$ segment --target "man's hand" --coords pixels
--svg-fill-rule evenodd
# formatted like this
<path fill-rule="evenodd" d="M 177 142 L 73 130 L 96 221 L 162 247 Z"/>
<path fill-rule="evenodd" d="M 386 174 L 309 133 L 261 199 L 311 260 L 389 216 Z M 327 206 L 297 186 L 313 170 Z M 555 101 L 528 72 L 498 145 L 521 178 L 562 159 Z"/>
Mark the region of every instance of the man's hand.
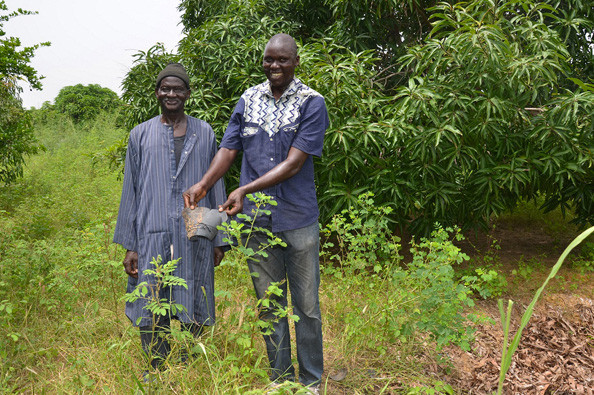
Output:
<path fill-rule="evenodd" d="M 229 216 L 237 215 L 235 214 L 242 212 L 243 208 L 243 201 L 246 195 L 246 193 L 243 188 L 240 187 L 235 190 L 229 194 L 227 201 L 223 204 L 219 206 L 219 212 L 225 211 Z"/>
<path fill-rule="evenodd" d="M 221 247 L 214 247 L 214 267 L 215 267 L 219 266 L 222 261 L 224 257 L 225 253 Z"/>
<path fill-rule="evenodd" d="M 209 168 L 200 181 L 182 193 L 185 207 L 188 207 L 193 210 L 198 202 L 205 197 L 209 189 L 228 171 L 236 156 L 237 156 L 238 150 L 232 150 L 225 148 L 220 148 L 214 157 Z"/>
<path fill-rule="evenodd" d="M 126 253 L 123 263 L 125 270 L 126 274 L 134 278 L 138 278 L 138 256 L 137 252 L 129 250 Z"/>
<path fill-rule="evenodd" d="M 191 187 L 183 192 L 184 203 L 185 207 L 188 207 L 193 210 L 196 206 L 197 201 L 198 202 L 206 196 L 207 190 L 200 182 L 195 184 Z"/>

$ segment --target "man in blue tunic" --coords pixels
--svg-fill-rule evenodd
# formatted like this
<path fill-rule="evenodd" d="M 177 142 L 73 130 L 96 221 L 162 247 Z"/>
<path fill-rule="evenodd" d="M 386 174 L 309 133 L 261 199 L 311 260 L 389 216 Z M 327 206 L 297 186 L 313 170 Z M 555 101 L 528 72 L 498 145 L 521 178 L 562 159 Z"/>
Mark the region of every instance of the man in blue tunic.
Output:
<path fill-rule="evenodd" d="M 252 278 L 258 299 L 263 297 L 271 282 L 281 282 L 283 291 L 280 303 L 285 307 L 287 303 L 287 281 L 289 286 L 294 312 L 300 318 L 295 324 L 297 354 L 300 382 L 308 387 L 312 393 L 317 393 L 323 369 L 322 329 L 318 290 L 320 281 L 319 266 L 319 214 L 315 190 L 313 157 L 322 155 L 323 140 L 329 121 L 324 99 L 321 95 L 293 76 L 299 61 L 296 42 L 287 34 L 279 34 L 272 37 L 266 45 L 263 58 L 263 68 L 268 81 L 245 91 L 235 108 L 218 151 L 207 172 L 201 180 L 184 193 L 185 206 L 193 208 L 228 170 L 240 150 L 243 154 L 239 188 L 233 191 L 220 209 L 231 215 L 244 211 L 249 215 L 254 206 L 245 196 L 250 193 L 260 191 L 275 198 L 277 206 L 269 207 L 271 215 L 257 218 L 256 225 L 267 228 L 287 243 L 287 247 L 277 247 L 267 250 L 268 257 L 249 263 L 250 272 L 257 272 L 258 276 Z M 294 380 L 295 372 L 291 359 L 291 349 L 288 320 L 282 319 L 275 323 L 272 335 L 264 337 L 271 366 L 273 385 L 284 380 Z M 266 239 L 262 234 L 254 234 L 250 240 L 255 248 Z M 272 317 L 268 311 L 264 318 Z"/>
<path fill-rule="evenodd" d="M 169 346 L 159 331 L 167 332 L 171 317 L 180 320 L 183 328 L 198 336 L 204 325 L 213 325 L 215 321 L 214 293 L 214 269 L 224 257 L 222 235 L 217 235 L 213 241 L 203 237 L 196 241 L 188 241 L 181 214 L 184 204 L 181 193 L 203 176 L 216 152 L 216 141 L 212 128 L 205 122 L 185 114 L 185 102 L 190 96 L 189 77 L 180 63 L 171 63 L 158 74 L 155 92 L 163 113 L 137 126 L 130 132 L 121 200 L 113 241 L 127 249 L 123 264 L 128 277 L 128 292 L 132 291 L 140 281 L 155 284 L 155 278 L 144 274 L 145 270 L 151 268 L 151 260 L 160 256 L 163 263 L 174 259 L 181 258 L 173 275 L 185 279 L 188 289 L 178 286 L 164 289 L 160 297 L 165 297 L 185 307 L 185 311 L 177 313 L 175 317 L 164 316 L 154 321 L 152 314 L 145 309 L 147 301 L 142 299 L 126 304 L 126 314 L 133 324 L 140 327 L 141 341 L 144 351 L 152 357 L 151 363 L 154 368 L 158 367 L 169 352 Z M 226 201 L 224 182 L 218 180 L 199 205 L 213 209 Z"/>

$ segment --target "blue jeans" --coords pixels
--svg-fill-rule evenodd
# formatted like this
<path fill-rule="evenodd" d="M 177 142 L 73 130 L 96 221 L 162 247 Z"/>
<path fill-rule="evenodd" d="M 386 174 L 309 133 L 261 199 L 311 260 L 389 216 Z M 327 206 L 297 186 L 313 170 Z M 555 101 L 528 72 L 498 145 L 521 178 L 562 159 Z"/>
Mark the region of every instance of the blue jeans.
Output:
<path fill-rule="evenodd" d="M 280 286 L 284 293 L 277 300 L 281 306 L 287 307 L 287 281 L 291 294 L 293 311 L 299 318 L 295 325 L 297 357 L 299 366 L 299 380 L 304 386 L 319 383 L 323 372 L 323 352 L 321 316 L 318 291 L 320 282 L 319 259 L 319 226 L 317 222 L 304 228 L 280 232 L 275 235 L 282 239 L 287 245 L 286 247 L 277 246 L 266 249 L 268 257 L 259 257 L 258 261 L 249 261 L 250 273 L 257 272 L 259 277 L 251 276 L 258 299 L 263 298 L 271 282 L 283 282 Z M 274 324 L 274 332 L 270 335 L 264 335 L 268 355 L 272 371 L 271 381 L 294 380 L 295 372 L 291 359 L 291 350 L 288 318 L 283 318 Z M 263 233 L 253 233 L 247 245 L 255 250 L 268 240 Z M 265 311 L 262 318 L 269 319 L 273 317 L 270 311 Z"/>

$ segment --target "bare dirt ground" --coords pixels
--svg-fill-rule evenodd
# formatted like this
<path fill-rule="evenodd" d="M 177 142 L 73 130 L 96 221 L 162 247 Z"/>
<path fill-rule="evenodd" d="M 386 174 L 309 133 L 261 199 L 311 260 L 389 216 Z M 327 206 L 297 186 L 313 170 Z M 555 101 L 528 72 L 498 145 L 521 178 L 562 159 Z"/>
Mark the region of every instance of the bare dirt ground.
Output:
<path fill-rule="evenodd" d="M 535 312 L 523 333 L 518 350 L 514 356 L 505 381 L 504 394 L 594 394 L 594 286 L 591 273 L 572 266 L 571 261 L 578 259 L 577 254 L 572 254 L 558 274 L 548 285 L 536 306 Z M 537 289 L 541 286 L 564 249 L 579 232 L 568 234 L 551 232 L 542 226 L 528 224 L 508 223 L 501 221 L 491 232 L 470 234 L 461 246 L 465 252 L 474 257 L 487 253 L 493 241 L 500 247 L 495 255 L 508 280 L 508 293 L 502 296 L 506 307 L 508 298 L 514 301 L 511 337 L 516 333 L 522 315 Z M 478 302 L 479 309 L 496 322 L 477 327 L 476 340 L 470 352 L 465 352 L 455 347 L 449 347 L 444 352 L 451 358 L 451 367 L 435 366 L 432 372 L 465 394 L 491 394 L 497 389 L 503 341 L 503 333 L 496 299 Z"/>

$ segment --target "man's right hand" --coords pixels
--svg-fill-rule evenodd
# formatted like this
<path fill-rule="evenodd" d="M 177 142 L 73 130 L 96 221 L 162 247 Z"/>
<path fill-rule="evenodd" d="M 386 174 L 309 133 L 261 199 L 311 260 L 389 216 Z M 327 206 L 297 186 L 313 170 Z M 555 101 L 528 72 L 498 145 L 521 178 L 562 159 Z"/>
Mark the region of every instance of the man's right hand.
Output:
<path fill-rule="evenodd" d="M 237 156 L 238 150 L 233 150 L 221 147 L 212 160 L 209 168 L 200 181 L 185 191 L 183 193 L 184 203 L 185 207 L 188 207 L 193 210 L 198 202 L 205 197 L 209 189 L 228 171 L 236 156 Z"/>
<path fill-rule="evenodd" d="M 134 278 L 138 278 L 138 256 L 137 252 L 129 250 L 128 250 L 124 259 L 123 263 L 125 270 L 126 274 Z"/>
<path fill-rule="evenodd" d="M 185 207 L 188 207 L 193 210 L 198 202 L 206 196 L 207 190 L 200 182 L 195 184 L 187 190 L 183 192 L 184 203 Z"/>

